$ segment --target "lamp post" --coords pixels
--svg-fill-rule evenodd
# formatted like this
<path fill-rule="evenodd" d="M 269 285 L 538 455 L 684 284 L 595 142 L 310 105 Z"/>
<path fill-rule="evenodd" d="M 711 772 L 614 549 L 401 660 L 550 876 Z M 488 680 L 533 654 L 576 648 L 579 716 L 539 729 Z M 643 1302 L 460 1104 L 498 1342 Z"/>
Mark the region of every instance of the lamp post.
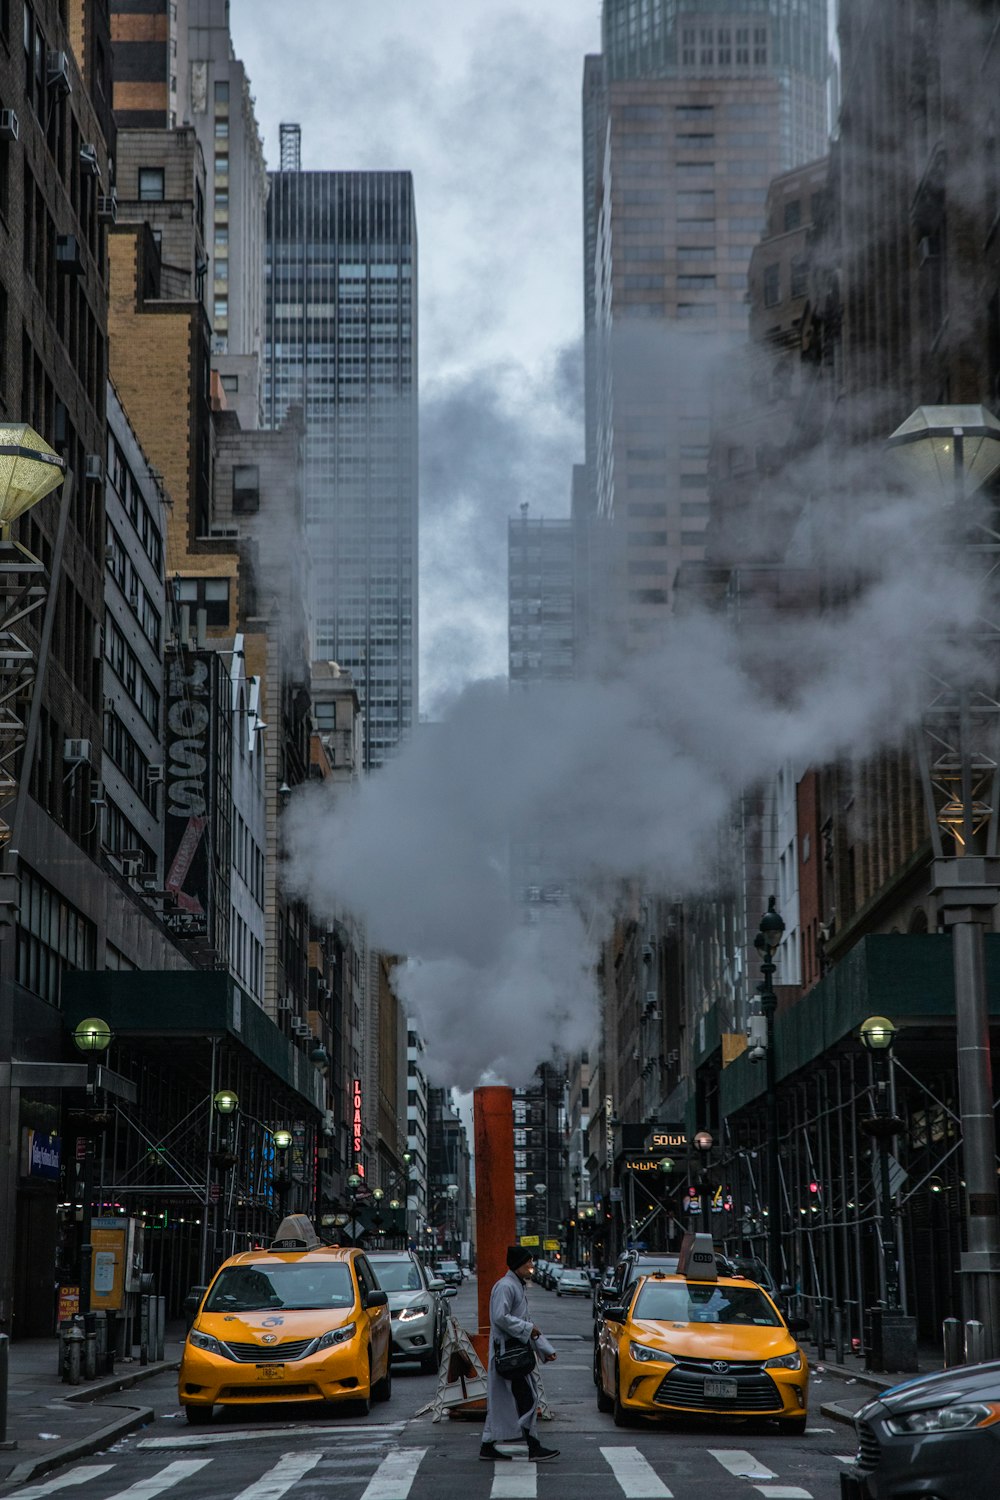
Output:
<path fill-rule="evenodd" d="M 902 1123 L 893 1117 L 889 1092 L 889 1060 L 895 1037 L 896 1028 L 888 1018 L 876 1016 L 867 1018 L 860 1028 L 859 1037 L 872 1060 L 876 1093 L 875 1112 L 870 1119 L 862 1122 L 862 1127 L 878 1141 L 884 1302 L 887 1310 L 895 1312 L 900 1310 L 899 1279 L 895 1225 L 892 1211 L 889 1163 L 889 1145 Z"/>
<path fill-rule="evenodd" d="M 276 1154 L 276 1163 L 280 1168 L 274 1179 L 274 1185 L 278 1198 L 278 1214 L 279 1222 L 285 1217 L 289 1190 L 291 1183 L 287 1168 L 287 1154 L 293 1139 L 291 1131 L 279 1128 L 272 1133 L 272 1141 Z"/>
<path fill-rule="evenodd" d="M 710 1155 L 713 1144 L 713 1137 L 710 1132 L 703 1130 L 696 1133 L 693 1143 L 701 1158 L 699 1186 L 702 1214 L 703 1231 L 711 1234 L 710 1207 L 710 1184 L 709 1177 Z"/>
<path fill-rule="evenodd" d="M 228 1133 L 223 1138 L 218 1134 L 216 1115 L 225 1123 L 239 1111 L 239 1097 L 232 1089 L 224 1088 L 215 1092 L 212 1098 L 209 1137 L 210 1146 L 208 1164 L 209 1170 L 213 1167 L 220 1172 L 227 1170 L 236 1160 Z M 213 1191 L 218 1185 L 209 1180 L 206 1184 L 206 1198 L 203 1212 L 200 1260 L 200 1282 L 205 1283 L 207 1279 L 209 1234 L 210 1221 L 214 1221 L 213 1227 L 217 1228 L 217 1213 L 213 1213 Z M 217 1235 L 213 1235 L 214 1247 L 217 1251 Z M 214 1136 L 214 1149 L 211 1143 Z M 218 1195 L 221 1200 L 221 1188 Z"/>
<path fill-rule="evenodd" d="M 446 1193 L 450 1206 L 451 1244 L 452 1253 L 457 1260 L 458 1245 L 457 1214 L 457 1201 L 460 1190 L 457 1183 L 452 1183 L 447 1186 Z"/>
<path fill-rule="evenodd" d="M 775 955 L 784 934 L 785 924 L 776 907 L 776 897 L 771 896 L 754 939 L 754 945 L 761 957 L 762 981 L 758 990 L 758 1001 L 766 1028 L 764 1047 L 765 1075 L 765 1108 L 767 1187 L 767 1238 L 769 1269 L 775 1282 L 781 1283 L 781 1212 L 778 1133 L 779 1129 L 776 1083 L 776 1062 L 774 1044 L 774 1020 L 777 1004 L 773 981 L 776 970 Z"/>
<path fill-rule="evenodd" d="M 1000 804 L 1000 711 L 995 680 L 970 686 L 966 680 L 946 681 L 936 674 L 933 697 L 923 712 L 918 741 L 918 755 L 932 844 L 932 889 L 937 897 L 939 921 L 952 935 L 962 1155 L 966 1193 L 966 1250 L 960 1254 L 966 1318 L 975 1318 L 984 1325 L 987 1360 L 996 1354 L 1000 1340 L 1000 1222 L 997 1199 L 996 1138 L 988 1005 L 985 979 L 984 928 L 991 922 L 1000 892 L 997 809 Z M 919 407 L 890 437 L 889 446 L 911 479 L 940 493 L 952 534 L 981 563 L 983 580 L 991 591 L 1000 548 L 993 527 L 974 528 L 974 518 L 965 514 L 965 502 L 1000 469 L 1000 422 L 981 406 Z M 995 663 L 998 632 L 985 626 L 986 611 L 981 609 L 976 625 L 977 637 L 990 633 L 990 661 Z"/>
<path fill-rule="evenodd" d="M 93 1255 L 92 1234 L 92 1211 L 94 1160 L 94 1133 L 88 1128 L 85 1138 L 82 1190 L 82 1209 L 80 1267 L 79 1312 L 86 1317 L 91 1311 L 91 1277 Z M 74 1030 L 73 1037 L 76 1047 L 87 1056 L 88 1071 L 87 1094 L 92 1103 L 96 1102 L 97 1077 L 96 1072 L 96 1058 L 107 1052 L 112 1040 L 112 1032 L 107 1023 L 100 1018 L 92 1017 L 81 1021 Z"/>

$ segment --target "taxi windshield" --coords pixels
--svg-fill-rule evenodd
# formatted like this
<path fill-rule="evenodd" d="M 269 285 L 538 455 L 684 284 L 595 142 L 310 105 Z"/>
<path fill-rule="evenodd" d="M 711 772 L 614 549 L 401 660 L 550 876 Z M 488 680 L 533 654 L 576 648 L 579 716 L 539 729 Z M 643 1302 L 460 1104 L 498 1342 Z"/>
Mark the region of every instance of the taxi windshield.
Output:
<path fill-rule="evenodd" d="M 372 1264 L 380 1287 L 387 1292 L 417 1291 L 422 1289 L 420 1274 L 415 1264 L 409 1260 L 402 1259 L 389 1261 L 375 1260 Z"/>
<path fill-rule="evenodd" d="M 325 1308 L 350 1308 L 356 1299 L 349 1267 L 343 1263 L 325 1264 L 314 1261 L 298 1264 L 281 1264 L 267 1267 L 237 1266 L 221 1270 L 204 1305 L 204 1312 L 244 1312 L 277 1309 L 295 1310 Z"/>
<path fill-rule="evenodd" d="M 677 1324 L 712 1324 L 779 1327 L 781 1320 L 774 1308 L 757 1288 L 675 1282 L 667 1283 L 647 1281 L 640 1290 L 632 1312 L 633 1318 Z"/>

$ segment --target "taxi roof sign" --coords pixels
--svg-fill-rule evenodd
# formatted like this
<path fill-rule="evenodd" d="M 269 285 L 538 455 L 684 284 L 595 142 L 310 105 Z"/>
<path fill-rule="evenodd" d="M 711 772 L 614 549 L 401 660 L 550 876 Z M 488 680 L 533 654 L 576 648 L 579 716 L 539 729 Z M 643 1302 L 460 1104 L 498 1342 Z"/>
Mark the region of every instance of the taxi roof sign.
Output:
<path fill-rule="evenodd" d="M 719 1280 L 714 1246 L 711 1234 L 689 1232 L 683 1236 L 678 1263 L 678 1274 L 694 1280 L 713 1282 Z"/>
<path fill-rule="evenodd" d="M 293 1214 L 285 1217 L 280 1223 L 269 1248 L 273 1251 L 303 1251 L 321 1247 L 321 1242 L 311 1221 L 306 1214 Z"/>

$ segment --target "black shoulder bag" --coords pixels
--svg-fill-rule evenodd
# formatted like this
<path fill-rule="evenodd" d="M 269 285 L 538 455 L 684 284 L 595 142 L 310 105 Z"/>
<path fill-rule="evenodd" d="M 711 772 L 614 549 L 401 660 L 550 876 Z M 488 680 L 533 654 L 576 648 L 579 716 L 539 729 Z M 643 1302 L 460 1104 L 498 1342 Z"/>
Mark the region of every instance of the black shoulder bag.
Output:
<path fill-rule="evenodd" d="M 536 1365 L 536 1356 L 531 1343 L 514 1340 L 505 1343 L 505 1348 L 501 1351 L 499 1341 L 494 1341 L 493 1367 L 499 1376 L 506 1380 L 531 1374 Z"/>

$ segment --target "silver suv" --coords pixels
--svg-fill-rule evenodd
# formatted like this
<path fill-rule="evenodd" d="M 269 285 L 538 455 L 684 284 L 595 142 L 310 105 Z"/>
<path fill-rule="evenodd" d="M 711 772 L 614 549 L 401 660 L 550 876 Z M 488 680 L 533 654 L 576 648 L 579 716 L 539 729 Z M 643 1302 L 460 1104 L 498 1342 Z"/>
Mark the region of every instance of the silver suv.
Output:
<path fill-rule="evenodd" d="M 392 1332 L 391 1352 L 394 1360 L 418 1359 L 424 1372 L 436 1371 L 439 1365 L 447 1315 L 446 1299 L 455 1295 L 455 1289 L 446 1286 L 443 1281 L 429 1278 L 421 1260 L 410 1251 L 370 1251 L 367 1257 L 382 1289 L 387 1293 Z"/>

